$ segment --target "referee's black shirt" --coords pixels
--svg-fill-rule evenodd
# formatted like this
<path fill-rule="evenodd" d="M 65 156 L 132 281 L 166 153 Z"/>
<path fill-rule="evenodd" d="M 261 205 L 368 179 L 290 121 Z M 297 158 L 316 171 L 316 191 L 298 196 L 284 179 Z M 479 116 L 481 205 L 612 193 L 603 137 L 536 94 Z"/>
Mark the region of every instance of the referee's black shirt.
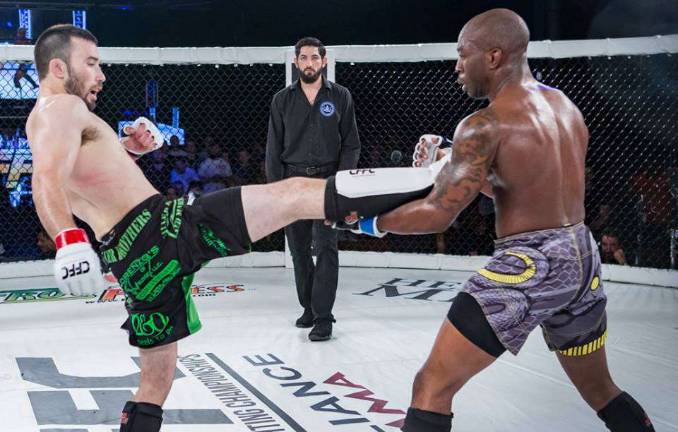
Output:
<path fill-rule="evenodd" d="M 285 176 L 285 165 L 291 165 L 298 167 L 325 167 L 333 165 L 339 170 L 356 169 L 359 156 L 360 144 L 355 117 L 353 101 L 349 91 L 344 87 L 323 78 L 323 84 L 319 90 L 313 105 L 310 104 L 298 81 L 275 94 L 272 100 L 268 129 L 266 156 L 266 174 L 268 182 L 280 180 Z"/>

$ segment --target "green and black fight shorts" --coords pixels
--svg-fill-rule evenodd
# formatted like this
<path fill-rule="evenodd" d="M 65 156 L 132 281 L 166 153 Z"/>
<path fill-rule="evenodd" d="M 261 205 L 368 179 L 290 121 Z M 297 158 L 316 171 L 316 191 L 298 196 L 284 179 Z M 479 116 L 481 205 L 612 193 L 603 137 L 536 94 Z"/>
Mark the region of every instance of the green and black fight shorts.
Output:
<path fill-rule="evenodd" d="M 250 251 L 250 240 L 246 226 L 240 188 L 231 188 L 204 195 L 190 202 L 183 198 L 168 200 L 158 194 L 145 200 L 134 208 L 102 238 L 100 250 L 102 258 L 116 277 L 126 297 L 125 305 L 129 315 L 122 328 L 128 331 L 130 344 L 143 348 L 156 347 L 174 342 L 198 331 L 201 325 L 191 294 L 191 286 L 194 274 L 207 262 L 215 258 L 243 254 Z"/>

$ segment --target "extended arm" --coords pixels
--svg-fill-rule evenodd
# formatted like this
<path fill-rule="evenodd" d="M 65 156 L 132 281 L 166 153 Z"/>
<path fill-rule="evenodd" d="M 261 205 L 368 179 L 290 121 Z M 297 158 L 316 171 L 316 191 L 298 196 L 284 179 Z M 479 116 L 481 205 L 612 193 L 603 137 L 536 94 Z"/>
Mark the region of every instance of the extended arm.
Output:
<path fill-rule="evenodd" d="M 35 120 L 28 131 L 28 137 L 33 156 L 32 190 L 37 212 L 43 226 L 53 239 L 62 229 L 76 227 L 65 188 L 73 169 L 80 149 L 82 133 L 86 126 L 87 117 L 89 113 L 84 103 L 76 97 L 68 96 L 57 97 L 50 105 L 35 114 Z"/>
<path fill-rule="evenodd" d="M 402 234 L 421 234 L 445 231 L 466 206 L 488 185 L 487 179 L 498 145 L 497 128 L 493 119 L 488 114 L 478 112 L 463 120 L 459 125 L 455 133 L 451 160 L 445 164 L 437 177 L 432 191 L 424 198 L 407 203 L 379 217 L 378 222 L 378 230 Z"/>
<path fill-rule="evenodd" d="M 66 190 L 77 160 L 82 142 L 82 135 L 88 124 L 90 114 L 82 100 L 73 96 L 59 96 L 43 106 L 36 108 L 33 120 L 27 130 L 29 141 L 33 155 L 33 197 L 39 217 L 45 229 L 55 241 L 57 249 L 54 265 L 55 278 L 59 289 L 66 294 L 81 295 L 95 294 L 104 288 L 99 261 L 84 231 L 76 226 Z"/>

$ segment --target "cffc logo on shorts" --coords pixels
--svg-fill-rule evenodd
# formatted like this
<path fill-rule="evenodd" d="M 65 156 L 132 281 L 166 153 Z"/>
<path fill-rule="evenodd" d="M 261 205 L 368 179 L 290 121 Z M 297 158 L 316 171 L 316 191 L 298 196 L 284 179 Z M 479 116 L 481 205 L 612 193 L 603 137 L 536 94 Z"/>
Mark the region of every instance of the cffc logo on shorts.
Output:
<path fill-rule="evenodd" d="M 88 273 L 90 269 L 89 261 L 82 261 L 78 263 L 74 263 L 69 266 L 65 266 L 61 268 L 63 273 L 61 279 L 64 280 L 74 276 Z"/>

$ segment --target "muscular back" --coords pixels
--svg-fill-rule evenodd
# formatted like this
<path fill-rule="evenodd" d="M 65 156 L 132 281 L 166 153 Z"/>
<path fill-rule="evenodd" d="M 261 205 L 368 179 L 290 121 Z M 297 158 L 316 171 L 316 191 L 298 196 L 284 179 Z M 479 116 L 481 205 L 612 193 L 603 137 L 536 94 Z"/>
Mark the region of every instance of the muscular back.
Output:
<path fill-rule="evenodd" d="M 501 237 L 521 232 L 563 226 L 578 223 L 584 219 L 584 167 L 588 141 L 588 132 L 580 111 L 561 91 L 533 82 L 508 89 L 495 99 L 485 111 L 498 129 L 498 144 L 489 177 L 495 201 L 497 235 Z"/>

